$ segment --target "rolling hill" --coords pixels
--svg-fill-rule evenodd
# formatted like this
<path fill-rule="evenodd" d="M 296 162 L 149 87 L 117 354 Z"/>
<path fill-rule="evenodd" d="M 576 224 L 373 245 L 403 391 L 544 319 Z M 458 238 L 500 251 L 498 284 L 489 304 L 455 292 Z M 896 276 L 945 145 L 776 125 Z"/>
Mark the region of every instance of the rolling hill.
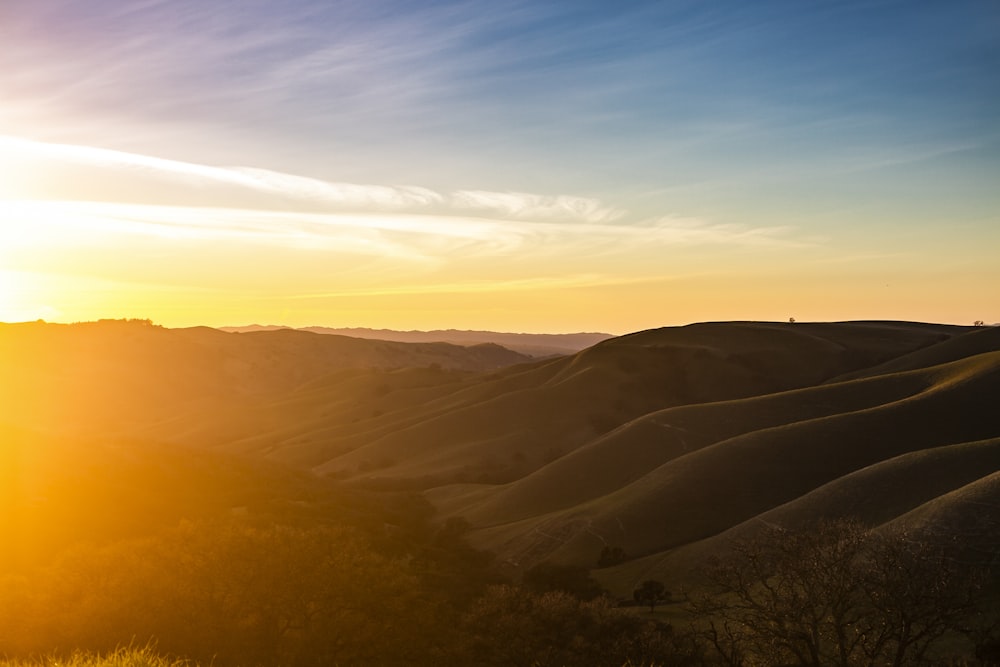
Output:
<path fill-rule="evenodd" d="M 245 414 L 267 401 L 274 401 L 312 381 L 338 373 L 379 371 L 403 368 L 424 368 L 450 375 L 476 372 L 528 361 L 527 357 L 493 344 L 465 347 L 442 343 L 411 344 L 322 335 L 290 330 L 235 334 L 208 328 L 167 329 L 142 321 L 105 321 L 67 325 L 40 323 L 0 324 L 0 364 L 5 376 L 0 388 L 0 421 L 46 431 L 137 432 L 165 421 L 186 421 L 185 429 L 215 418 L 216 413 Z"/>
<path fill-rule="evenodd" d="M 613 592 L 626 596 L 642 578 L 685 581 L 699 563 L 764 526 L 798 527 L 821 518 L 855 516 L 878 530 L 901 527 L 915 534 L 953 535 L 979 555 L 999 553 L 991 535 L 1000 534 L 1000 409 L 1000 329 L 899 322 L 787 323 L 721 322 L 650 330 L 605 340 L 565 357 L 533 359 L 497 346 L 382 341 L 283 329 L 232 334 L 208 329 L 168 330 L 142 323 L 0 325 L 0 361 L 5 369 L 0 423 L 78 438 L 109 432 L 136 442 L 269 460 L 367 491 L 398 490 L 421 493 L 436 507 L 439 519 L 460 518 L 470 525 L 469 542 L 495 553 L 499 564 L 513 574 L 544 560 L 594 567 L 603 547 L 621 547 L 627 560 L 595 573 Z"/>
<path fill-rule="evenodd" d="M 336 328 L 313 326 L 297 329 L 314 333 L 346 336 L 356 338 L 415 343 L 442 342 L 465 346 L 492 343 L 534 357 L 548 357 L 572 354 L 607 339 L 612 338 L 612 334 L 598 333 L 541 334 L 464 330 L 403 331 L 355 327 L 347 328 Z M 220 327 L 224 331 L 241 333 L 285 329 L 276 325 L 250 325 L 241 327 Z"/>

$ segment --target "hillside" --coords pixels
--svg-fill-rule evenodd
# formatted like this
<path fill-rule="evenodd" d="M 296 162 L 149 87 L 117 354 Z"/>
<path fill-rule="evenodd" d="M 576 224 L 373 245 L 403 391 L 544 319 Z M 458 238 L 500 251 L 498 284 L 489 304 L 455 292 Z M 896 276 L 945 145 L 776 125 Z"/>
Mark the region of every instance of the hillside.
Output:
<path fill-rule="evenodd" d="M 866 323 L 798 325 L 753 323 L 710 323 L 642 332 L 606 341 L 570 357 L 528 366 L 511 368 L 460 392 L 397 415 L 391 431 L 371 431 L 363 437 L 326 442 L 348 453 L 322 462 L 323 449 L 313 450 L 318 470 L 354 477 L 363 460 L 387 460 L 394 464 L 362 477 L 373 481 L 426 479 L 424 485 L 438 485 L 442 480 L 508 482 L 550 463 L 633 419 L 665 408 L 761 395 L 816 384 L 835 376 L 885 361 L 948 338 L 947 330 L 916 325 L 906 328 Z"/>
<path fill-rule="evenodd" d="M 1000 433 L 1000 417 L 991 407 L 1000 385 L 1000 353 L 990 353 L 985 360 L 977 358 L 938 369 L 937 383 L 916 395 L 876 406 L 749 431 L 674 458 L 607 494 L 554 513 L 538 514 L 518 522 L 517 536 L 511 536 L 508 522 L 493 523 L 490 513 L 472 508 L 463 514 L 482 529 L 482 543 L 518 561 L 551 558 L 582 563 L 594 562 L 604 544 L 614 544 L 637 556 L 660 552 L 701 540 L 759 516 L 853 472 L 907 453 L 978 440 Z M 811 400 L 810 392 L 802 391 L 802 400 Z M 924 483 L 915 474 L 908 483 Z"/>
<path fill-rule="evenodd" d="M 534 357 L 546 357 L 572 354 L 607 339 L 612 338 L 612 334 L 600 333 L 539 334 L 465 330 L 400 331 L 385 329 L 374 329 L 358 327 L 336 328 L 314 326 L 298 329 L 315 333 L 346 336 L 356 338 L 415 343 L 442 342 L 465 346 L 492 343 Z M 247 332 L 276 330 L 286 328 L 274 325 L 250 325 L 241 327 L 220 327 L 224 332 Z"/>
<path fill-rule="evenodd" d="M 994 405 L 1000 390 L 1000 329 L 899 322 L 785 323 L 721 322 L 649 330 L 603 341 L 569 356 L 535 360 L 494 345 L 465 347 L 443 343 L 399 343 L 289 330 L 229 333 L 208 329 L 170 330 L 135 322 L 64 326 L 33 324 L 0 327 L 0 361 L 6 370 L 0 420 L 21 428 L 81 439 L 109 433 L 147 448 L 182 445 L 207 454 L 263 459 L 338 480 L 358 490 L 419 492 L 437 509 L 437 519 L 462 518 L 472 545 L 495 553 L 500 569 L 514 576 L 544 559 L 593 568 L 603 547 L 619 547 L 626 561 L 596 573 L 613 592 L 626 596 L 641 579 L 685 580 L 707 556 L 723 554 L 734 539 L 753 535 L 760 526 L 800 527 L 821 518 L 856 517 L 873 527 L 903 526 L 915 534 L 954 534 L 976 553 L 996 552 L 987 536 L 1000 530 L 1000 516 L 975 509 L 997 504 L 1000 416 Z"/>
<path fill-rule="evenodd" d="M 403 368 L 422 368 L 454 374 L 484 371 L 526 361 L 530 358 L 495 345 L 459 346 L 443 343 L 410 344 L 321 335 L 289 330 L 235 334 L 207 328 L 167 329 L 141 321 L 106 321 L 68 325 L 40 323 L 0 324 L 0 368 L 4 368 L 4 381 L 0 386 L 0 420 L 46 431 L 137 432 L 166 420 L 186 419 L 187 428 L 214 419 L 216 414 L 245 412 L 334 373 L 381 371 Z"/>

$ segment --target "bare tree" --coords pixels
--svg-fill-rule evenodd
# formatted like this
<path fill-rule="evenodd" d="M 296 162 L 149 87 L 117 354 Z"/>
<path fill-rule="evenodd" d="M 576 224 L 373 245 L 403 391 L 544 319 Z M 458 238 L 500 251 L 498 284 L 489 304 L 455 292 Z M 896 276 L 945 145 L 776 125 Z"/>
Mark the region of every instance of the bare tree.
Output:
<path fill-rule="evenodd" d="M 945 548 L 913 540 L 904 534 L 874 535 L 854 521 L 825 522 L 803 531 L 767 530 L 759 539 L 737 543 L 728 558 L 716 561 L 705 571 L 714 591 L 692 602 L 702 635 L 723 663 L 729 665 L 898 666 L 925 664 L 931 647 L 949 633 L 960 631 L 974 610 L 978 591 L 977 578 L 951 560 Z"/>

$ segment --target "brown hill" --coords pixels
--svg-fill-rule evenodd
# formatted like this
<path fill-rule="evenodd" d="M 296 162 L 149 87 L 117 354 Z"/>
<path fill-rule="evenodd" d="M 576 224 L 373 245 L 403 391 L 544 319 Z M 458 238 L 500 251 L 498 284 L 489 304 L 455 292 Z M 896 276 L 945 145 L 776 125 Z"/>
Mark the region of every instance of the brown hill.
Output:
<path fill-rule="evenodd" d="M 285 330 L 242 334 L 224 333 L 210 328 L 166 329 L 143 322 L 106 321 L 68 325 L 37 323 L 0 325 L 0 365 L 4 370 L 4 380 L 0 387 L 0 420 L 46 430 L 130 431 L 187 415 L 192 422 L 209 418 L 217 411 L 249 409 L 262 401 L 279 398 L 311 381 L 344 369 L 383 369 L 418 367 L 470 372 L 488 370 L 525 361 L 529 358 L 495 345 L 464 347 L 441 343 L 410 344 L 356 339 Z"/>
<path fill-rule="evenodd" d="M 354 327 L 350 328 L 336 328 L 313 326 L 299 329 L 321 334 L 341 335 L 356 338 L 416 343 L 443 342 L 466 346 L 488 343 L 497 344 L 520 353 L 539 358 L 572 354 L 614 336 L 610 334 L 599 333 L 537 334 L 466 330 L 403 331 Z M 282 329 L 287 327 L 271 325 L 251 325 L 242 327 L 222 327 L 221 330 L 229 332 L 244 332 Z"/>
<path fill-rule="evenodd" d="M 281 329 L 237 334 L 208 329 L 168 330 L 142 323 L 0 325 L 0 360 L 6 372 L 0 390 L 0 421 L 67 435 L 120 433 L 147 442 L 175 443 L 273 459 L 370 489 L 421 489 L 443 518 L 462 517 L 470 523 L 472 544 L 493 550 L 515 572 L 545 559 L 592 566 L 604 545 L 624 548 L 629 561 L 598 573 L 615 591 L 626 595 L 638 577 L 675 577 L 762 525 L 802 526 L 817 518 L 856 515 L 871 525 L 905 525 L 913 531 L 942 531 L 949 525 L 964 526 L 961 539 L 978 536 L 970 509 L 995 494 L 1000 416 L 993 406 L 1000 391 L 1000 330 L 899 322 L 785 323 L 720 322 L 651 330 L 607 340 L 569 356 L 535 361 L 493 345 L 464 347 L 440 343 L 402 343 Z"/>
<path fill-rule="evenodd" d="M 541 364 L 508 370 L 442 402 L 432 402 L 414 410 L 382 435 L 328 439 L 311 447 L 304 461 L 313 456 L 318 470 L 385 483 L 419 480 L 425 487 L 452 481 L 508 482 L 527 474 L 637 417 L 667 407 L 753 396 L 816 384 L 831 377 L 883 361 L 948 338 L 951 330 L 924 325 L 828 324 L 710 323 L 642 332 L 606 341 L 575 355 Z M 365 460 L 392 462 L 378 471 L 363 470 Z M 329 451 L 348 453 L 329 458 Z"/>
<path fill-rule="evenodd" d="M 872 527 L 904 525 L 916 538 L 922 531 L 959 537 L 982 551 L 990 544 L 995 545 L 1000 525 L 1000 515 L 990 515 L 991 504 L 978 505 L 965 496 L 983 480 L 996 476 L 1000 470 L 1000 437 L 987 440 L 935 447 L 911 452 L 877 463 L 831 481 L 800 497 L 755 516 L 711 537 L 633 560 L 623 565 L 600 571 L 597 575 L 606 586 L 625 594 L 643 579 L 654 578 L 668 582 L 675 588 L 692 582 L 697 575 L 697 568 L 711 556 L 725 555 L 733 541 L 752 539 L 769 527 L 797 530 L 805 528 L 819 520 L 852 517 Z"/>
<path fill-rule="evenodd" d="M 907 453 L 1000 435 L 1000 415 L 992 407 L 1000 385 L 1000 351 L 908 374 L 866 380 L 725 404 L 700 406 L 706 414 L 715 411 L 720 422 L 731 405 L 744 410 L 758 402 L 766 415 L 775 403 L 793 404 L 798 399 L 804 407 L 798 419 L 753 430 L 711 444 L 704 434 L 700 443 L 689 437 L 686 450 L 674 431 L 659 455 L 667 461 L 637 477 L 638 470 L 615 471 L 622 483 L 619 488 L 601 495 L 580 492 L 587 483 L 567 484 L 569 498 L 551 498 L 561 487 L 558 482 L 549 487 L 551 496 L 540 499 L 538 489 L 546 486 L 528 478 L 508 487 L 490 492 L 429 494 L 448 513 L 464 516 L 479 528 L 476 540 L 520 567 L 547 558 L 591 565 L 604 545 L 614 544 L 637 556 L 683 547 L 760 517 L 770 510 L 800 498 L 851 473 Z M 894 391 L 884 395 L 885 403 L 838 412 L 829 404 L 819 406 L 834 413 L 813 418 L 816 397 L 826 398 L 830 389 L 876 399 L 888 383 Z M 599 492 L 609 488 L 607 469 L 599 464 L 579 468 L 581 481 L 595 478 Z M 927 486 L 917 473 L 910 471 L 906 484 Z M 814 506 L 803 514 L 814 518 L 823 514 Z M 906 385 L 918 390 L 910 395 L 897 396 Z M 841 506 L 843 514 L 857 514 L 857 508 Z M 558 471 L 553 478 L 565 479 L 565 471 Z M 550 510 L 554 503 L 566 509 Z"/>
<path fill-rule="evenodd" d="M 831 381 L 839 381 L 863 377 L 869 377 L 929 367 L 969 357 L 977 354 L 1000 349 L 1000 325 L 991 327 L 976 327 L 959 336 L 947 339 L 938 344 L 909 353 L 872 367 L 846 374 Z"/>
<path fill-rule="evenodd" d="M 646 414 L 591 442 L 527 476 L 501 488 L 485 487 L 470 490 L 461 503 L 466 517 L 485 524 L 501 523 L 567 507 L 607 494 L 637 479 L 651 470 L 676 458 L 728 438 L 766 428 L 874 407 L 916 395 L 933 386 L 936 374 L 920 372 L 877 377 L 858 382 L 824 385 L 748 398 L 675 407 Z M 454 502 L 442 499 L 451 492 L 435 491 L 444 509 Z M 471 504 L 473 493 L 484 497 L 478 504 Z"/>

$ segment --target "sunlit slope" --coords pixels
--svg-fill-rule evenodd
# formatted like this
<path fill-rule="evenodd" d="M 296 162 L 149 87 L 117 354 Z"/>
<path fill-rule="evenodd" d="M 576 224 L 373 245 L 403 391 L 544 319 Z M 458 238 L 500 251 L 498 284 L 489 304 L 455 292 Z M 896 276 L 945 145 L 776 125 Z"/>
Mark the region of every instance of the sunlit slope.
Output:
<path fill-rule="evenodd" d="M 312 475 L 259 460 L 154 443 L 100 438 L 74 438 L 41 434 L 0 423 L 0 573 L 16 567 L 40 565 L 78 544 L 100 545 L 122 539 L 143 537 L 185 521 L 223 520 L 237 515 L 248 520 L 294 515 L 350 519 L 357 503 L 345 497 L 329 484 Z"/>
<path fill-rule="evenodd" d="M 310 421 L 283 420 L 281 429 L 258 429 L 253 435 L 228 443 L 227 447 L 240 451 L 262 451 L 282 460 L 313 467 L 371 442 L 468 406 L 487 402 L 502 394 L 521 391 L 542 381 L 552 372 L 548 367 L 551 362 L 535 362 L 484 374 L 449 373 L 435 369 L 403 369 L 379 373 L 367 373 L 356 378 L 358 391 L 347 391 L 330 381 L 315 382 L 283 399 L 285 404 L 301 401 L 308 394 L 309 400 L 325 408 Z M 353 415 L 329 410 L 339 405 L 351 408 Z M 359 467 L 364 469 L 367 458 L 361 457 Z M 282 406 L 271 406 L 280 413 Z"/>
<path fill-rule="evenodd" d="M 130 431 L 185 416 L 195 429 L 218 410 L 254 410 L 262 400 L 278 400 L 302 385 L 343 369 L 383 369 L 418 367 L 482 371 L 524 361 L 526 357 L 494 345 L 463 347 L 440 343 L 412 344 L 364 340 L 286 330 L 243 334 L 227 333 L 207 328 L 167 329 L 140 322 L 103 322 L 69 325 L 34 323 L 0 326 L 0 368 L 4 369 L 0 390 L 0 419 L 38 429 L 66 432 Z"/>
<path fill-rule="evenodd" d="M 214 406 L 196 415 L 184 414 L 151 426 L 146 433 L 151 437 L 167 432 L 175 441 L 267 456 L 277 451 L 286 462 L 309 464 L 308 450 L 311 443 L 329 443 L 332 438 L 364 437 L 374 428 L 386 429 L 395 423 L 396 413 L 456 392 L 480 376 L 474 373 L 437 368 L 363 369 L 352 368 L 338 371 L 312 381 L 274 400 L 260 402 L 251 410 L 242 405 Z"/>
<path fill-rule="evenodd" d="M 604 544 L 616 544 L 635 556 L 659 552 L 704 539 L 806 494 L 845 475 L 907 452 L 1000 436 L 1000 411 L 995 410 L 995 398 L 1000 392 L 1000 351 L 926 370 L 934 381 L 922 392 L 879 405 L 767 427 L 738 435 L 678 456 L 608 494 L 569 508 L 505 524 L 488 527 L 502 512 L 481 497 L 470 502 L 468 514 L 479 528 L 477 543 L 494 549 L 514 562 L 529 562 L 547 558 L 591 564 Z M 451 503 L 450 512 L 462 515 L 459 503 Z M 483 523 L 476 522 L 477 512 L 482 512 Z"/>
<path fill-rule="evenodd" d="M 642 332 L 606 341 L 570 357 L 485 379 L 475 389 L 414 409 L 384 435 L 373 439 L 327 439 L 327 451 L 348 453 L 317 462 L 317 470 L 355 478 L 378 481 L 421 480 L 426 487 L 451 482 L 508 482 L 523 476 L 638 417 L 663 408 L 760 395 L 815 384 L 833 376 L 881 362 L 951 337 L 953 328 L 892 323 L 782 324 L 756 323 L 710 323 Z M 310 446 L 310 456 L 324 457 L 324 445 Z M 369 465 L 377 460 L 384 463 L 374 472 Z"/>

